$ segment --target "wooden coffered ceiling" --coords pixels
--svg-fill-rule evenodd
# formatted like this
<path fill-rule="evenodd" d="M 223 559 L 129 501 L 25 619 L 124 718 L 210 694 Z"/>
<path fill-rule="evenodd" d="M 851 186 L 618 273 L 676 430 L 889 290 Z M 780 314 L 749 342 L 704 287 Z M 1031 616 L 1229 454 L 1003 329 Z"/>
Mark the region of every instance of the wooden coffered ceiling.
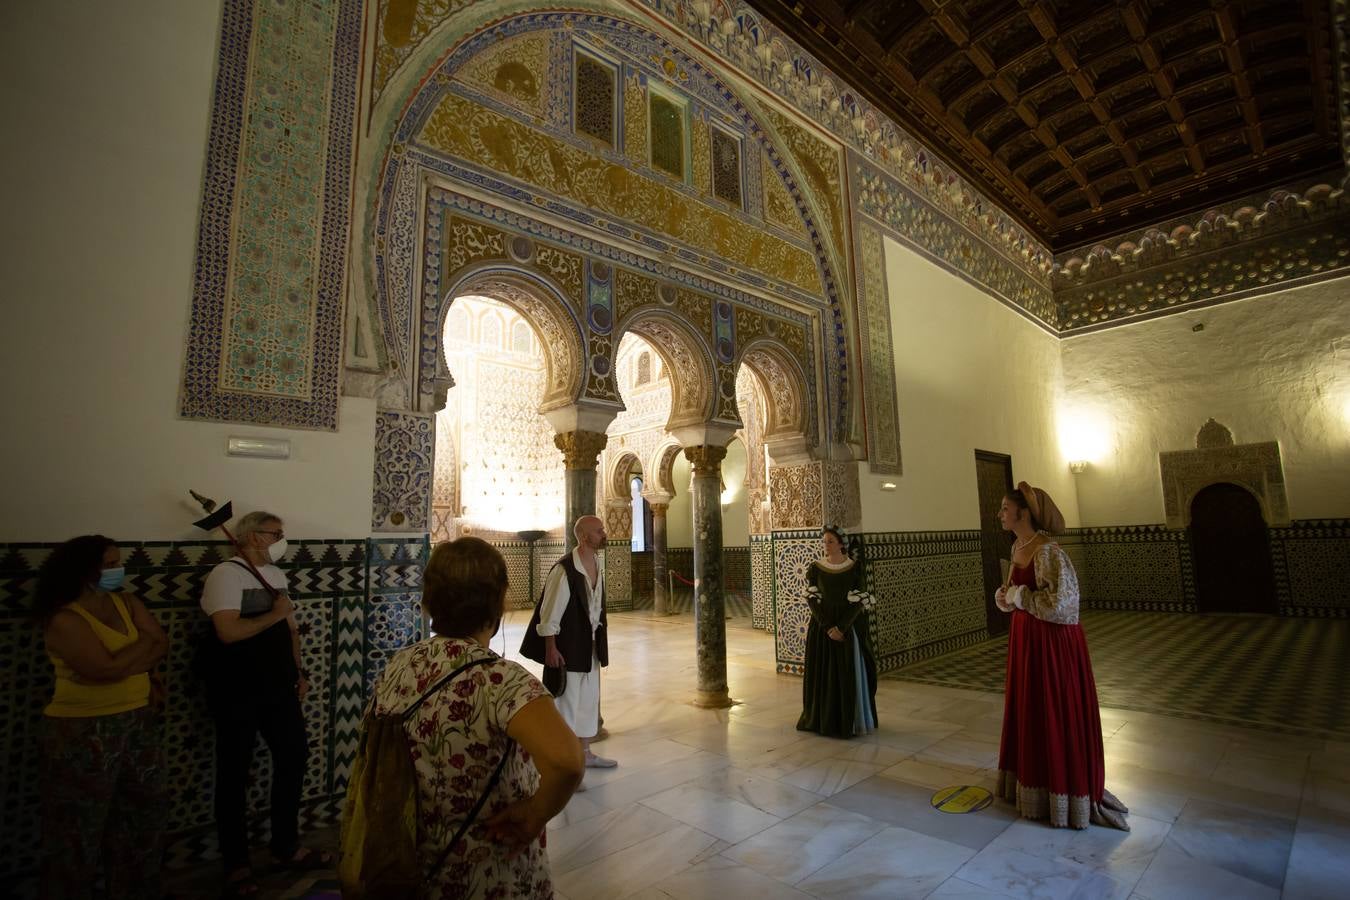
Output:
<path fill-rule="evenodd" d="M 1323 0 L 782 0 L 748 0 L 749 4 L 947 160 L 1057 251 L 1327 171 L 1340 163 L 1329 4 Z"/>

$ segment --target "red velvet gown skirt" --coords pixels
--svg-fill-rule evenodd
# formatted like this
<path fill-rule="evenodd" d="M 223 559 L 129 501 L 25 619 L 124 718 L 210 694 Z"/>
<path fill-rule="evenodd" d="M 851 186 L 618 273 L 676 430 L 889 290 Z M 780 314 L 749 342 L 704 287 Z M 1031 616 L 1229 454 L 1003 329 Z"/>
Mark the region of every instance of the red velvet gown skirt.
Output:
<path fill-rule="evenodd" d="M 1102 803 L 1105 777 L 1104 754 L 1097 693 L 1084 632 L 1080 624 L 1052 624 L 1019 609 L 1011 614 L 1006 676 L 1005 707 L 1000 750 L 998 792 L 1005 799 L 1015 803 L 1023 818 L 1048 819 L 1053 827 L 1085 828 L 1091 822 L 1093 809 Z M 1014 569 L 1012 583 L 1026 585 L 1035 590 L 1034 566 Z"/>

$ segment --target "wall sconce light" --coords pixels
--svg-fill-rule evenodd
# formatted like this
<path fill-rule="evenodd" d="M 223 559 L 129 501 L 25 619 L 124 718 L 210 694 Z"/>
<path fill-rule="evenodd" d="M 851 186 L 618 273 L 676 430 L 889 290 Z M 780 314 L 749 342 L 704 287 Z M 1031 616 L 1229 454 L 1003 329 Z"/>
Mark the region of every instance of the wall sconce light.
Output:
<path fill-rule="evenodd" d="M 896 483 L 887 481 L 889 482 L 883 482 L 880 488 L 883 491 L 895 491 L 897 487 Z"/>
<path fill-rule="evenodd" d="M 1080 475 L 1088 468 L 1088 462 L 1084 460 L 1075 460 L 1069 462 L 1069 468 L 1071 473 L 1075 475 Z"/>

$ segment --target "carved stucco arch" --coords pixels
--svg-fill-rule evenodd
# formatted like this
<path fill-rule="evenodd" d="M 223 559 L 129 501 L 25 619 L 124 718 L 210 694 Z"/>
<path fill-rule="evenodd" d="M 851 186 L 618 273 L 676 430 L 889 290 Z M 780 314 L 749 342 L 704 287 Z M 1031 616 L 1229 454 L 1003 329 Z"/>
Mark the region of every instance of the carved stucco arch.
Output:
<path fill-rule="evenodd" d="M 631 495 L 631 487 L 628 482 L 629 476 L 635 463 L 642 470 L 643 462 L 638 455 L 629 449 L 613 457 L 609 464 L 609 468 L 604 481 L 605 495 L 607 499 L 621 499 L 628 500 Z"/>
<path fill-rule="evenodd" d="M 462 66 L 493 43 L 492 38 L 509 32 L 540 11 L 536 3 L 507 0 L 501 3 L 450 7 L 441 19 L 427 27 L 424 38 L 402 62 L 370 111 L 371 133 L 381 136 L 365 155 L 368 177 L 357 179 L 358 205 L 365 207 L 371 255 L 358 258 L 360 280 L 369 288 L 371 322 L 383 322 L 389 343 L 397 343 L 401 318 L 393 293 L 417 292 L 411 253 L 395 258 L 392 248 L 405 248 L 417 217 L 413 211 L 418 185 L 434 170 L 438 181 L 455 190 L 460 179 L 445 175 L 416 142 L 426 120 Z M 684 40 L 652 29 L 648 21 L 592 0 L 580 0 L 575 11 L 553 14 L 569 21 L 584 9 L 601 10 L 635 34 L 659 44 L 672 59 L 729 99 L 732 114 L 744 123 L 747 135 L 767 152 L 771 167 L 795 184 L 805 183 L 779 135 L 768 125 L 756 103 L 719 70 L 703 66 L 701 54 Z M 843 322 L 848 268 L 840 250 L 819 237 L 829 217 L 812 191 L 800 190 L 792 197 L 807 234 L 812 236 L 810 249 L 822 279 L 822 296 L 830 318 Z M 857 370 L 845 359 L 851 352 L 842 340 L 823 348 L 827 371 L 819 392 L 833 395 L 821 422 L 831 433 L 844 421 L 856 387 L 844 373 Z M 390 354 L 385 342 L 376 350 L 382 361 Z M 473 215 L 481 214 L 475 198 Z M 410 296 L 414 310 L 418 300 Z"/>
<path fill-rule="evenodd" d="M 815 411 L 809 409 L 805 374 L 788 349 L 772 339 L 758 339 L 750 343 L 741 351 L 736 368 L 745 363 L 757 378 L 766 400 L 766 418 L 763 435 L 766 440 L 798 435 L 806 438 Z"/>
<path fill-rule="evenodd" d="M 1288 526 L 1290 522 L 1280 447 L 1276 441 L 1235 445 L 1230 431 L 1211 419 L 1199 430 L 1196 449 L 1163 452 L 1159 454 L 1160 472 L 1164 496 L 1164 511 L 1167 528 L 1182 529 L 1191 526 L 1191 505 L 1199 492 L 1212 485 L 1226 483 L 1245 489 L 1255 497 L 1268 527 Z"/>
<path fill-rule="evenodd" d="M 625 333 L 633 333 L 645 340 L 660 357 L 671 387 L 671 409 L 666 428 L 671 429 L 691 424 L 700 424 L 710 420 L 714 414 L 717 378 L 712 353 L 705 338 L 679 317 L 667 311 L 649 308 L 635 311 L 615 329 L 615 347 Z"/>
<path fill-rule="evenodd" d="M 435 336 L 422 334 L 422 341 L 435 340 L 437 349 L 436 393 L 438 409 L 444 406 L 445 390 L 453 383 L 442 339 L 446 317 L 456 297 L 470 295 L 486 296 L 508 305 L 525 319 L 538 335 L 545 360 L 545 390 L 538 409 L 542 412 L 572 404 L 580 396 L 585 380 L 585 350 L 581 327 L 560 289 L 545 276 L 519 269 L 490 265 L 469 267 L 455 274 L 442 302 Z"/>
<path fill-rule="evenodd" d="M 648 477 L 652 480 L 647 486 L 649 491 L 657 491 L 673 497 L 677 493 L 673 480 L 673 467 L 675 459 L 683 450 L 682 445 L 672 437 L 667 437 L 654 449 L 644 471 L 650 473 Z"/>

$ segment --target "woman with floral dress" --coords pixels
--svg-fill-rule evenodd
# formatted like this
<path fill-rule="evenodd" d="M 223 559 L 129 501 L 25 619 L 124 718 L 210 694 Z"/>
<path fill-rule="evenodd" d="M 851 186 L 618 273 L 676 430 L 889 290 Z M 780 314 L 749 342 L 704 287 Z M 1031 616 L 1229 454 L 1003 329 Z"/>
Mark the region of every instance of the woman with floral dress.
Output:
<path fill-rule="evenodd" d="M 797 730 L 813 731 L 826 736 L 846 738 L 875 731 L 877 724 L 875 698 L 877 682 L 876 666 L 870 644 L 869 609 L 873 604 L 872 594 L 863 591 L 862 564 L 846 554 L 844 533 L 835 526 L 827 526 L 821 535 L 825 555 L 811 565 L 807 575 L 808 584 L 806 601 L 811 613 L 806 638 L 802 713 L 797 724 Z"/>
<path fill-rule="evenodd" d="M 478 538 L 466 537 L 435 548 L 424 575 L 423 604 L 431 619 L 432 636 L 397 653 L 381 675 L 372 700 L 375 714 L 399 714 L 411 708 L 428 690 L 465 663 L 481 660 L 427 697 L 405 723 L 417 773 L 419 822 L 418 856 L 423 869 L 431 873 L 421 898 L 550 898 L 554 897 L 545 848 L 545 824 L 561 811 L 580 782 L 584 771 L 581 744 L 559 715 L 549 691 L 519 664 L 498 657 L 487 645 L 501 624 L 507 585 L 506 565 L 497 550 Z M 492 781 L 493 774 L 505 754 L 505 767 L 476 820 L 447 854 L 446 849 Z"/>

